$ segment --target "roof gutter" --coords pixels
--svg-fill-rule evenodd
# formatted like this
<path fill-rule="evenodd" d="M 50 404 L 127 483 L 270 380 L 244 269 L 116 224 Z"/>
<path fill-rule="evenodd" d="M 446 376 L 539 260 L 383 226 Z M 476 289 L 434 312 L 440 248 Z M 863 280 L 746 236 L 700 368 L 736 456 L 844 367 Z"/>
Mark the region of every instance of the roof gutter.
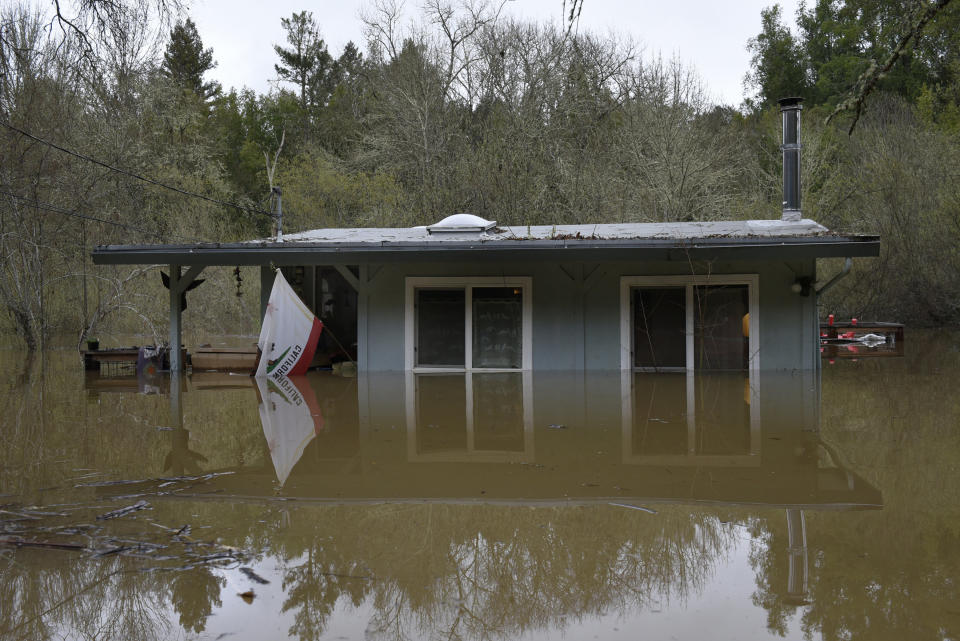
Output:
<path fill-rule="evenodd" d="M 612 260 L 612 253 L 622 254 L 617 260 L 682 260 L 708 258 L 763 260 L 812 257 L 875 256 L 879 254 L 879 241 L 872 237 L 859 238 L 840 238 L 826 242 L 822 239 L 777 239 L 773 242 L 733 242 L 729 239 L 712 239 L 691 243 L 662 240 L 627 243 L 615 241 L 536 241 L 522 245 L 512 242 L 495 242 L 435 244 L 405 243 L 379 245 L 342 243 L 338 245 L 316 246 L 287 243 L 193 246 L 100 246 L 92 252 L 93 264 L 152 264 L 163 263 L 216 265 L 309 264 L 402 260 L 461 259 L 475 260 L 480 256 L 491 259 L 563 257 L 568 260 Z"/>

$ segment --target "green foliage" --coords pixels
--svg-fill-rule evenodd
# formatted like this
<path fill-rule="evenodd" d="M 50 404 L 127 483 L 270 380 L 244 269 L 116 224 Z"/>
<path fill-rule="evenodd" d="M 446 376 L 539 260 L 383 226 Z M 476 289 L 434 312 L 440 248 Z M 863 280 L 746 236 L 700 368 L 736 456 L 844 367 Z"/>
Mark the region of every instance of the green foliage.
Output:
<path fill-rule="evenodd" d="M 285 227 L 292 231 L 331 227 L 406 226 L 413 223 L 409 217 L 405 191 L 391 175 L 382 172 L 374 173 L 351 171 L 323 152 L 308 150 L 281 164 L 277 174 L 277 181 L 284 185 L 284 211 Z"/>
<path fill-rule="evenodd" d="M 277 46 L 277 74 L 289 87 L 259 94 L 247 88 L 221 92 L 204 79 L 214 62 L 189 19 L 175 25 L 162 57 L 151 50 L 151 23 L 134 11 L 98 58 L 71 39 L 54 39 L 43 28 L 43 17 L 21 9 L 5 9 L 0 42 L 0 116 L 27 131 L 145 176 L 248 207 L 263 206 L 272 183 L 283 188 L 288 230 L 327 226 L 429 224 L 453 212 L 468 211 L 509 225 L 779 217 L 780 203 L 779 121 L 773 102 L 787 93 L 805 95 L 803 199 L 807 213 L 833 229 L 882 233 L 885 255 L 832 293 L 834 308 L 933 323 L 960 322 L 954 278 L 958 198 L 955 171 L 960 125 L 960 10 L 953 4 L 938 15 L 872 95 L 862 134 L 849 139 L 819 124 L 865 66 L 888 54 L 918 4 L 912 0 L 819 0 L 800 9 L 792 32 L 778 6 L 763 10 L 761 32 L 749 44 L 753 66 L 745 82 L 755 91 L 744 113 L 714 104 L 696 73 L 673 61 L 642 57 L 629 42 L 500 19 L 485 5 L 472 13 L 428 3 L 419 14 L 420 27 L 405 28 L 399 5 L 385 4 L 366 22 L 371 41 L 363 54 L 350 42 L 337 57 L 328 51 L 313 15 L 305 11 L 283 19 L 287 46 Z M 0 296 L 6 329 L 38 348 L 49 335 L 163 323 L 163 295 L 144 271 L 90 267 L 87 257 L 93 244 L 252 238 L 270 234 L 270 219 L 151 187 L 4 131 L 0 137 L 0 187 L 23 198 L 0 197 Z M 208 295 L 190 310 L 217 325 L 237 310 L 224 297 Z M 85 221 L 27 204 L 33 200 L 110 222 Z"/>
<path fill-rule="evenodd" d="M 746 106 L 753 110 L 774 104 L 777 99 L 793 95 L 805 96 L 808 105 L 836 105 L 854 86 L 861 74 L 873 64 L 879 65 L 889 56 L 904 36 L 915 13 L 927 5 L 926 0 L 817 0 L 810 6 L 801 3 L 796 20 L 797 36 L 783 22 L 779 5 L 761 11 L 762 26 L 760 34 L 749 41 L 748 48 L 753 54 L 746 84 L 755 91 L 755 97 L 747 101 Z M 955 4 L 941 11 L 918 35 L 915 43 L 879 81 L 877 88 L 916 103 L 925 87 L 938 87 L 949 94 L 948 86 L 957 87 L 957 63 L 960 57 L 960 10 Z"/>
<path fill-rule="evenodd" d="M 290 48 L 284 48 L 279 45 L 274 45 L 274 49 L 280 59 L 280 64 L 275 64 L 275 70 L 280 80 L 292 83 L 299 87 L 301 111 L 308 113 L 313 107 L 325 105 L 335 87 L 336 77 L 334 70 L 335 64 L 319 34 L 318 27 L 311 12 L 303 11 L 281 20 Z"/>
<path fill-rule="evenodd" d="M 778 99 L 793 96 L 805 96 L 808 92 L 808 81 L 802 44 L 796 40 L 789 28 L 782 21 L 781 9 L 778 4 L 761 11 L 761 33 L 749 40 L 747 48 L 751 53 L 751 70 L 745 79 L 745 86 L 755 89 L 756 97 L 747 103 L 755 109 L 774 105 Z"/>
<path fill-rule="evenodd" d="M 172 80 L 174 84 L 197 95 L 204 101 L 219 93 L 220 85 L 213 81 L 204 82 L 203 75 L 217 66 L 213 59 L 212 49 L 204 49 L 202 41 L 192 20 L 188 18 L 184 21 L 178 21 L 171 31 L 169 40 L 160 69 L 165 76 Z"/>
<path fill-rule="evenodd" d="M 954 275 L 960 267 L 960 192 L 956 187 L 960 172 L 960 145 L 955 137 L 944 133 L 940 128 L 926 125 L 917 117 L 917 111 L 896 96 L 878 95 L 852 138 L 831 130 L 806 132 L 817 145 L 808 155 L 815 158 L 814 180 L 804 190 L 808 212 L 829 227 L 863 233 L 879 233 L 883 241 L 879 260 L 859 263 L 852 276 L 839 284 L 824 302 L 825 310 L 862 317 L 891 317 L 928 325 L 955 324 L 960 318 L 960 287 Z"/>
<path fill-rule="evenodd" d="M 960 199 L 955 188 L 960 150 L 960 4 L 947 5 L 918 35 L 914 44 L 879 81 L 853 136 L 844 136 L 833 126 L 820 125 L 868 67 L 884 62 L 902 39 L 916 13 L 929 5 L 922 0 L 819 0 L 798 10 L 796 36 L 783 24 L 778 6 L 762 11 L 762 32 L 750 42 L 752 68 L 746 82 L 757 92 L 746 104 L 751 119 L 773 148 L 779 127 L 772 106 L 777 98 L 795 94 L 805 97 L 803 172 L 805 214 L 832 229 L 862 233 L 880 233 L 883 251 L 878 261 L 859 261 L 851 278 L 843 282 L 824 300 L 824 309 L 843 314 L 890 318 L 924 324 L 954 324 L 960 321 L 959 290 L 953 275 L 960 266 L 955 248 L 960 239 Z M 763 163 L 767 171 L 780 173 L 776 161 Z"/>
<path fill-rule="evenodd" d="M 282 140 L 286 151 L 297 150 L 298 144 L 287 139 L 285 132 L 295 127 L 301 118 L 298 100 L 292 93 L 284 91 L 258 96 L 248 88 L 238 92 L 234 89 L 215 102 L 211 119 L 220 147 L 220 161 L 235 188 L 253 200 L 262 199 L 269 189 L 264 158 L 265 154 L 272 158 L 279 148 Z"/>

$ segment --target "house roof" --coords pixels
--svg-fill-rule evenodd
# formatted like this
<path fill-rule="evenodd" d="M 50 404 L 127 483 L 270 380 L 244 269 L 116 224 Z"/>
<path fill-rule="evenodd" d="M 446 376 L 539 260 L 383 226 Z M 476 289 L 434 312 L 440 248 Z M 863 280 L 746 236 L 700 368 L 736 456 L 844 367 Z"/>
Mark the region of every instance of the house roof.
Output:
<path fill-rule="evenodd" d="M 338 228 L 313 230 L 285 235 L 282 243 L 269 238 L 242 242 L 156 245 L 110 245 L 97 247 L 92 254 L 95 264 L 142 264 L 165 263 L 187 265 L 329 264 L 421 260 L 447 259 L 520 258 L 583 260 L 682 260 L 723 258 L 728 259 L 765 260 L 820 257 L 876 256 L 880 253 L 878 236 L 837 234 L 809 219 L 797 221 L 767 220 L 665 223 L 638 223 L 571 225 L 503 226 L 481 231 L 462 224 L 404 228 Z"/>

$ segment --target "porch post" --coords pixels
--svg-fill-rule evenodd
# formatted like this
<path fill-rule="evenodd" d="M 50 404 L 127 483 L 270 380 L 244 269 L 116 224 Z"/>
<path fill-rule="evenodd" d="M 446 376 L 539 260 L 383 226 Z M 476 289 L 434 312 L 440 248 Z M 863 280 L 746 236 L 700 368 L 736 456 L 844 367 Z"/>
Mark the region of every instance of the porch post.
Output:
<path fill-rule="evenodd" d="M 182 336 L 181 325 L 181 305 L 180 301 L 182 289 L 180 285 L 181 273 L 181 266 L 176 264 L 170 264 L 169 304 L 170 322 L 169 348 L 170 372 L 180 373 L 182 365 L 180 361 Z"/>
<path fill-rule="evenodd" d="M 275 276 L 275 272 L 271 269 L 269 265 L 260 265 L 260 318 L 261 324 L 265 315 Z"/>
<path fill-rule="evenodd" d="M 172 372 L 180 372 L 185 364 L 181 360 L 182 334 L 181 315 L 181 301 L 187 290 L 196 279 L 197 275 L 205 268 L 201 265 L 196 265 L 190 268 L 185 274 L 181 274 L 181 265 L 171 264 L 169 281 L 170 339 L 170 367 Z"/>
<path fill-rule="evenodd" d="M 359 282 L 360 286 L 357 292 L 358 296 L 358 318 L 357 363 L 359 371 L 368 371 L 369 367 L 369 288 L 370 270 L 367 264 L 358 265 L 359 273 Z"/>

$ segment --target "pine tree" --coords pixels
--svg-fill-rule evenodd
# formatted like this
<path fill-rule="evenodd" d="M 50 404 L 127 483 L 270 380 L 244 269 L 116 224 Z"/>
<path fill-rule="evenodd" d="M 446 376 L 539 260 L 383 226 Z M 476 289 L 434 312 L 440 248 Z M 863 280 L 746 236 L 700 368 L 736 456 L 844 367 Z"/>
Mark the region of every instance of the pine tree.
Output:
<path fill-rule="evenodd" d="M 184 89 L 195 92 L 204 102 L 220 92 L 220 84 L 214 81 L 204 82 L 203 75 L 208 71 L 216 67 L 213 57 L 212 49 L 204 49 L 202 41 L 192 20 L 188 18 L 184 21 L 178 22 L 172 30 L 161 68 L 162 73 Z"/>
<path fill-rule="evenodd" d="M 356 80 L 357 75 L 361 72 L 363 64 L 363 55 L 352 41 L 348 41 L 344 48 L 343 53 L 336 60 L 333 65 L 332 75 L 334 88 L 338 85 L 345 82 L 352 82 Z"/>
<path fill-rule="evenodd" d="M 778 99 L 790 96 L 803 96 L 808 98 L 808 81 L 805 68 L 803 43 L 797 40 L 782 20 L 782 10 L 778 4 L 761 11 L 762 27 L 761 33 L 749 40 L 747 47 L 752 54 L 751 70 L 745 79 L 745 85 L 756 92 L 756 98 L 747 102 L 755 108 L 774 105 Z"/>
<path fill-rule="evenodd" d="M 286 48 L 274 44 L 274 48 L 282 64 L 276 64 L 275 69 L 280 80 L 299 85 L 301 109 L 306 113 L 311 107 L 324 105 L 335 87 L 333 70 L 334 62 L 327 49 L 326 45 L 319 35 L 319 30 L 311 12 L 305 11 L 298 13 L 293 13 L 290 19 L 282 18 L 281 23 L 287 33 L 287 41 L 292 47 Z"/>

